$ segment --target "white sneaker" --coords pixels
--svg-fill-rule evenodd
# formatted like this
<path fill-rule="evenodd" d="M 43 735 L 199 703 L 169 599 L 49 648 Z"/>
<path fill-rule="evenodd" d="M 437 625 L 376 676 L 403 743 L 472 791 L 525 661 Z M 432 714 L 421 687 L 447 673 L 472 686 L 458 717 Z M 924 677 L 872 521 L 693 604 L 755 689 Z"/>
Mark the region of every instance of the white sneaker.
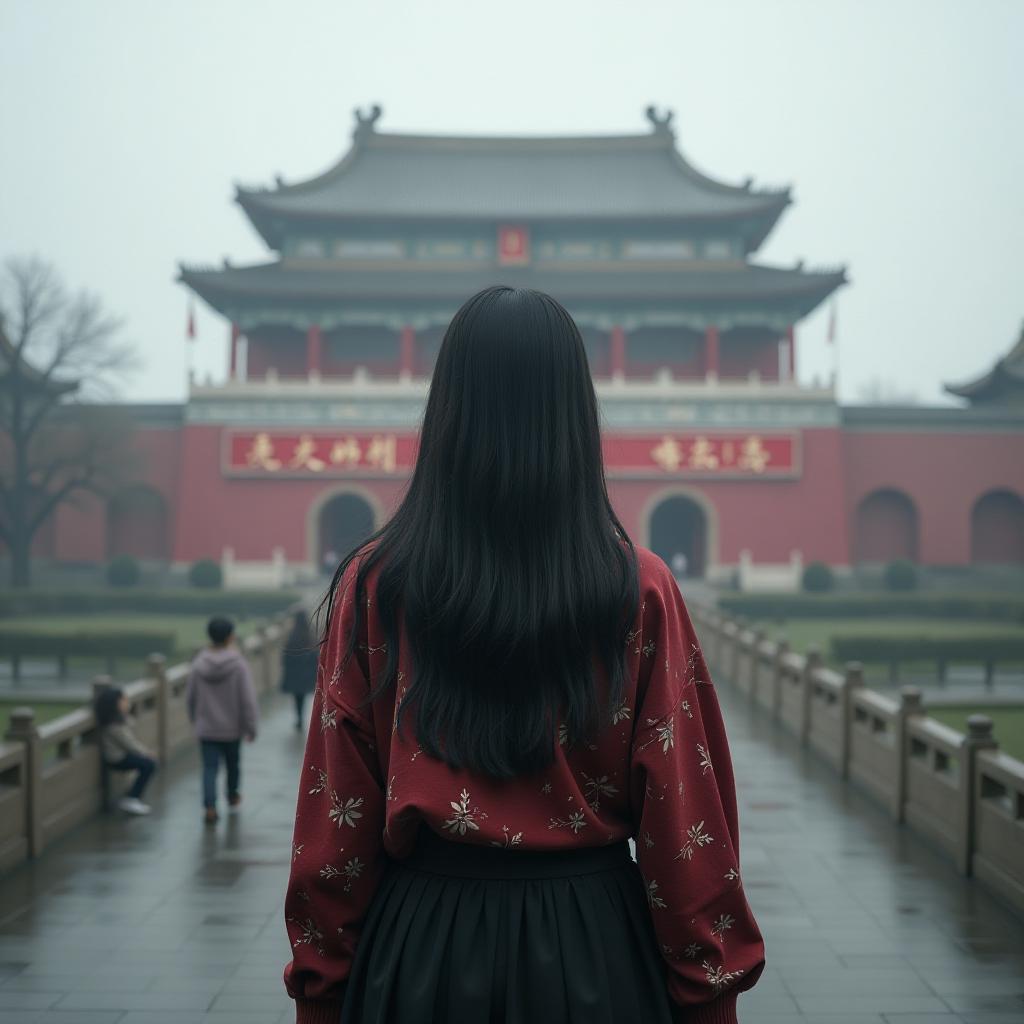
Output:
<path fill-rule="evenodd" d="M 151 807 L 137 798 L 125 797 L 119 801 L 119 807 L 127 813 L 138 815 L 145 815 L 151 812 Z"/>

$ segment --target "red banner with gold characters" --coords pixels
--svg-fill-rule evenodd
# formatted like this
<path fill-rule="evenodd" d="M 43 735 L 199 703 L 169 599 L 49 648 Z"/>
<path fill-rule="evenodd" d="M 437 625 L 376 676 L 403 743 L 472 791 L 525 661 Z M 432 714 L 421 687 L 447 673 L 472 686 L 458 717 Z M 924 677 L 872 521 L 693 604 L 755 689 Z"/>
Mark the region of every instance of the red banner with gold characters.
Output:
<path fill-rule="evenodd" d="M 405 473 L 413 466 L 418 435 L 383 431 L 373 432 L 298 432 L 291 431 L 230 432 L 226 435 L 224 469 L 230 475 L 286 476 L 301 475 L 319 475 L 326 476 Z"/>
<path fill-rule="evenodd" d="M 626 475 L 630 472 L 649 474 L 652 469 L 666 476 L 748 478 L 792 477 L 800 474 L 799 436 L 795 433 L 753 432 L 682 432 L 604 437 L 603 448 L 606 470 Z"/>
<path fill-rule="evenodd" d="M 800 473 L 799 437 L 796 433 L 722 432 L 674 432 L 668 433 L 607 436 L 603 439 L 604 464 L 608 475 L 725 478 L 766 478 L 793 477 Z M 408 474 L 415 462 L 418 434 L 383 431 L 264 431 L 226 432 L 224 442 L 224 472 L 233 476 L 343 476 Z"/>

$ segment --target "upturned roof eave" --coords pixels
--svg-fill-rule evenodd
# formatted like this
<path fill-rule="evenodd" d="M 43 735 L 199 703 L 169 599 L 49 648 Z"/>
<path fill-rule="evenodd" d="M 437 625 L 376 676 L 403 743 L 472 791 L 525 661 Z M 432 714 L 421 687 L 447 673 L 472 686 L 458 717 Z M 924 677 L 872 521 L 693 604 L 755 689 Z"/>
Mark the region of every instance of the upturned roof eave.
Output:
<path fill-rule="evenodd" d="M 762 245 L 792 201 L 789 192 L 767 195 L 760 205 L 731 211 L 633 214 L 624 212 L 608 213 L 596 212 L 509 214 L 496 213 L 476 214 L 461 212 L 418 214 L 377 209 L 345 211 L 282 209 L 267 201 L 272 194 L 239 191 L 235 197 L 254 229 L 271 249 L 280 252 L 286 232 L 282 225 L 293 224 L 308 228 L 309 224 L 336 225 L 370 222 L 381 223 L 429 224 L 434 223 L 484 224 L 491 225 L 505 221 L 524 220 L 531 223 L 660 224 L 677 224 L 684 227 L 750 222 L 750 228 L 743 233 L 745 254 L 753 253 Z"/>
<path fill-rule="evenodd" d="M 279 302 L 290 300 L 329 302 L 338 301 L 339 290 L 320 286 L 295 288 L 296 279 L 275 283 L 273 268 L 280 268 L 280 264 L 263 264 L 250 267 L 204 270 L 181 267 L 177 280 L 191 289 L 213 308 L 222 314 L 229 303 L 256 300 Z M 713 289 L 700 294 L 699 301 L 749 302 L 753 303 L 783 300 L 804 300 L 805 316 L 840 287 L 848 283 L 845 267 L 834 271 L 820 272 L 792 271 L 803 275 L 788 286 L 778 287 L 771 291 Z M 638 274 L 636 286 L 622 287 L 621 279 L 604 288 L 602 294 L 609 298 L 672 300 L 672 294 L 662 289 L 643 290 L 644 276 Z M 396 276 L 390 297 L 397 300 L 423 301 L 422 293 L 406 292 L 402 287 L 402 276 Z M 464 288 L 454 286 L 448 291 L 440 286 L 431 293 L 437 297 L 457 299 L 464 296 Z M 594 298 L 590 293 L 576 290 L 570 281 L 560 295 L 568 298 Z M 247 269 L 260 275 L 247 281 L 227 276 Z M 679 295 L 678 301 L 694 302 L 695 296 Z M 501 277 L 501 268 L 495 268 L 494 277 Z M 378 299 L 379 295 L 368 292 L 366 297 Z"/>

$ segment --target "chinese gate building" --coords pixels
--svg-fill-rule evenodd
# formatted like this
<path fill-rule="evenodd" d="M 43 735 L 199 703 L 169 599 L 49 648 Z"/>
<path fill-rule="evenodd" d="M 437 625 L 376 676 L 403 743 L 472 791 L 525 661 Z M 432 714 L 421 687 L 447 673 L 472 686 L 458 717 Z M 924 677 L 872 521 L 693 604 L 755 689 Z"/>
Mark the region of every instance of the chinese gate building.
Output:
<path fill-rule="evenodd" d="M 52 541 L 54 558 L 105 557 L 125 552 L 182 565 L 207 556 L 224 562 L 229 582 L 278 582 L 314 573 L 328 555 L 344 552 L 387 518 L 408 480 L 431 371 L 447 322 L 467 296 L 493 282 L 542 289 L 565 304 L 581 328 L 605 425 L 604 448 L 611 500 L 632 537 L 668 559 L 682 550 L 691 575 L 722 579 L 738 573 L 744 587 L 795 587 L 804 564 L 819 559 L 841 569 L 903 556 L 928 565 L 1024 562 L 1024 347 L 1020 344 L 984 379 L 955 389 L 969 407 L 840 407 L 833 385 L 797 383 L 798 324 L 846 282 L 844 268 L 771 267 L 757 260 L 757 251 L 791 201 L 789 191 L 724 184 L 697 171 L 678 150 L 670 116 L 648 108 L 648 131 L 623 136 L 463 137 L 380 132 L 378 107 L 357 116 L 350 149 L 335 166 L 309 181 L 236 191 L 238 203 L 273 255 L 256 266 L 181 267 L 179 280 L 224 317 L 230 352 L 227 383 L 192 386 L 184 407 L 137 408 L 139 444 L 147 451 L 146 479 L 93 514 L 68 510 Z"/>

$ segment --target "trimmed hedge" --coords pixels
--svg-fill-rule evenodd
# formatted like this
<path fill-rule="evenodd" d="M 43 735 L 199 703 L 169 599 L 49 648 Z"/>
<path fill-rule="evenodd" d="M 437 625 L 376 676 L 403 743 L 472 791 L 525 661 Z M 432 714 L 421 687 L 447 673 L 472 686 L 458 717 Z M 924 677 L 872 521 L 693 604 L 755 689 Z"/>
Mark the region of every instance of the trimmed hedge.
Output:
<path fill-rule="evenodd" d="M 218 563 L 210 559 L 201 559 L 192 564 L 189 570 L 188 577 L 189 583 L 195 588 L 212 590 L 221 588 L 223 581 L 223 575 L 221 567 Z"/>
<path fill-rule="evenodd" d="M 776 621 L 792 618 L 922 617 L 1013 622 L 1024 622 L 1024 599 L 1004 594 L 944 594 L 912 593 L 896 594 L 887 593 L 870 593 L 817 595 L 795 593 L 726 595 L 719 598 L 718 604 L 722 611 L 756 620 Z"/>
<path fill-rule="evenodd" d="M 839 662 L 856 661 L 869 663 L 932 660 L 943 662 L 989 663 L 1011 661 L 1024 661 L 1024 637 L 1007 636 L 1003 634 L 964 637 L 892 636 L 866 634 L 831 637 L 830 646 L 833 657 Z"/>
<path fill-rule="evenodd" d="M 110 630 L 89 631 L 88 632 L 51 633 L 0 631 L 0 657 L 21 657 L 62 658 L 72 656 L 84 656 L 110 658 L 143 658 L 152 653 L 172 654 L 175 648 L 176 636 L 173 632 Z"/>
<path fill-rule="evenodd" d="M 898 559 L 890 562 L 886 565 L 883 576 L 884 584 L 889 591 L 912 591 L 916 589 L 918 584 L 918 575 L 917 568 L 913 562 L 905 559 Z"/>
<path fill-rule="evenodd" d="M 234 616 L 266 616 L 289 608 L 300 599 L 295 592 L 275 590 L 216 591 L 176 590 L 51 590 L 0 590 L 0 618 L 30 615 L 98 614 L 124 612 L 201 615 L 226 614 Z"/>
<path fill-rule="evenodd" d="M 138 585 L 141 578 L 141 571 L 138 561 L 130 555 L 120 555 L 111 560 L 108 565 L 106 575 L 107 581 L 111 586 L 130 587 Z"/>
<path fill-rule="evenodd" d="M 825 563 L 820 561 L 816 561 L 808 564 L 804 569 L 802 575 L 802 587 L 804 591 L 811 593 L 820 593 L 831 591 L 834 586 L 834 575 L 831 568 Z"/>

